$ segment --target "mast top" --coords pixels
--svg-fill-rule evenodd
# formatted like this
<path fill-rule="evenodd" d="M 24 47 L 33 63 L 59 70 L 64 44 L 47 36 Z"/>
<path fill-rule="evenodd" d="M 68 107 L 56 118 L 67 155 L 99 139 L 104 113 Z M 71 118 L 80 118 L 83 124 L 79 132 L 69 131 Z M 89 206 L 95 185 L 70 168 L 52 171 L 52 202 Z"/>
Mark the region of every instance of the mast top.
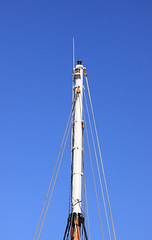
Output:
<path fill-rule="evenodd" d="M 80 65 L 82 64 L 82 61 L 77 61 L 77 64 Z"/>

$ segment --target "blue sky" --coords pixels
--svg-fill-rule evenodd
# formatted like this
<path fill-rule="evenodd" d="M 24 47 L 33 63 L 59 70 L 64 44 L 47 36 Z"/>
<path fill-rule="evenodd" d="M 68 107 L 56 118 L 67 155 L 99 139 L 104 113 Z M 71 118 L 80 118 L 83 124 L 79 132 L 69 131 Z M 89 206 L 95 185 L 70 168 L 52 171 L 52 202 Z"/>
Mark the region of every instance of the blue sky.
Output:
<path fill-rule="evenodd" d="M 148 0 L 116 1 L 109 0 L 99 1 L 27 1 L 6 1 L 0 1 L 0 164 L 0 190 L 1 194 L 0 203 L 0 239 L 6 240 L 33 239 L 61 142 L 71 106 L 72 38 L 75 37 L 75 48 L 76 60 L 82 60 L 84 65 L 87 69 L 96 120 L 109 192 L 117 239 L 151 239 L 152 195 L 152 146 L 152 66 L 152 1 Z M 68 214 L 68 206 L 70 179 L 70 141 L 69 139 L 51 203 L 42 233 L 41 239 L 62 239 L 66 225 Z M 88 188 L 88 198 L 91 233 L 91 239 L 101 239 L 101 235 L 99 223 L 89 160 L 86 145 L 86 180 Z M 104 217 L 102 199 L 100 201 L 104 226 Z M 108 239 L 107 232 L 105 225 L 105 239 Z"/>

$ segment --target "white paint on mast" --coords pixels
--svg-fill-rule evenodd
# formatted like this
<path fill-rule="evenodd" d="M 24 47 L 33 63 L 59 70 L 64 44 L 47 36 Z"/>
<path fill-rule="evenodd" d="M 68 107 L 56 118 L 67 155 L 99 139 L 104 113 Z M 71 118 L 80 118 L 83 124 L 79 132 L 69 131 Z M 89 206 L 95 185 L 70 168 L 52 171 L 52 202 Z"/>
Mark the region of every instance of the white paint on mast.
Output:
<path fill-rule="evenodd" d="M 77 66 L 76 64 L 75 73 L 75 83 L 74 88 L 76 100 L 75 105 L 75 111 L 74 120 L 73 127 L 74 125 L 73 147 L 72 152 L 73 150 L 73 158 L 72 183 L 72 213 L 81 213 L 81 188 L 82 168 L 82 150 L 83 152 L 82 145 L 82 141 L 83 121 L 82 111 L 83 91 L 83 72 L 84 68 L 80 61 L 79 60 Z"/>

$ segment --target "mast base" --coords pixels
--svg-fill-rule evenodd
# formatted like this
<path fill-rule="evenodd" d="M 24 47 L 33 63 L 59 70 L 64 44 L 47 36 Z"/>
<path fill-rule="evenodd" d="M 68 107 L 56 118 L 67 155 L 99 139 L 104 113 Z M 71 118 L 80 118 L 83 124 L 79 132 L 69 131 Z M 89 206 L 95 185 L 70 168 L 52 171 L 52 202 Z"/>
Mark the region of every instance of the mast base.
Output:
<path fill-rule="evenodd" d="M 71 237 L 70 240 L 80 240 L 81 238 L 81 225 L 82 227 L 83 232 L 84 230 L 85 239 L 88 240 L 87 234 L 85 226 L 85 222 L 84 217 L 81 213 L 71 213 L 68 218 L 67 223 L 66 229 L 65 232 L 63 239 L 63 240 L 68 239 L 70 233 Z"/>

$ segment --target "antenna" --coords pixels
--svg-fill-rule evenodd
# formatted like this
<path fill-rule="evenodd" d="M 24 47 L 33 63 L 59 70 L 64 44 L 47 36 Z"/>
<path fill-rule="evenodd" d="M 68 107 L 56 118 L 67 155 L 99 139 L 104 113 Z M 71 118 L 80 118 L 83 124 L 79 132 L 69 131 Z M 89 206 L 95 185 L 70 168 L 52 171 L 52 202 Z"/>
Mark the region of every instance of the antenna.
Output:
<path fill-rule="evenodd" d="M 74 36 L 73 38 L 73 69 L 75 66 L 75 54 L 74 49 L 75 51 L 74 46 Z"/>

